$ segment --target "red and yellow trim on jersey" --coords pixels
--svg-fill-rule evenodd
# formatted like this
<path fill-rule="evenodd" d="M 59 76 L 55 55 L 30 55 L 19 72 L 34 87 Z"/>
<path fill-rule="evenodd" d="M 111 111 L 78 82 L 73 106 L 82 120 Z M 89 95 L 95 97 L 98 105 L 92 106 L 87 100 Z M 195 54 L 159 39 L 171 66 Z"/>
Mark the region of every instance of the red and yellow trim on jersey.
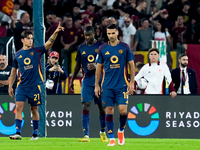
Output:
<path fill-rule="evenodd" d="M 101 86 L 102 88 L 103 84 L 105 76 L 105 69 L 103 67 L 103 76 L 101 84 Z"/>
<path fill-rule="evenodd" d="M 39 74 L 42 80 L 42 82 L 43 80 L 44 82 L 43 77 L 40 65 L 38 66 L 39 72 Z"/>
<path fill-rule="evenodd" d="M 37 85 L 40 92 L 41 94 L 41 89 L 40 85 Z"/>
<path fill-rule="evenodd" d="M 18 77 L 17 87 L 18 87 L 21 81 L 21 73 L 20 72 L 18 73 L 19 79 Z"/>
<path fill-rule="evenodd" d="M 124 69 L 124 78 L 127 85 L 128 87 L 129 83 L 127 79 L 127 66 L 125 66 Z"/>

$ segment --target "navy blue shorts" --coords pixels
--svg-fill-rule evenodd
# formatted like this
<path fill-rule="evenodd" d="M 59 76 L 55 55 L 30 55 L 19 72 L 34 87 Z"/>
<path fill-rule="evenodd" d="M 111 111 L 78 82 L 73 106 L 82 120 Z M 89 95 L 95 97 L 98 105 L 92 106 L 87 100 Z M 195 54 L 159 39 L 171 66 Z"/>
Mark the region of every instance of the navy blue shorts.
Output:
<path fill-rule="evenodd" d="M 36 106 L 41 105 L 41 90 L 40 85 L 33 86 L 29 87 L 23 87 L 19 85 L 16 90 L 15 96 L 16 98 L 16 103 L 17 101 L 21 101 L 25 102 L 28 97 L 28 101 L 31 106 Z"/>
<path fill-rule="evenodd" d="M 102 101 L 103 107 L 114 106 L 116 102 L 117 107 L 119 105 L 128 105 L 128 92 L 127 87 L 122 87 L 124 88 L 112 89 L 108 89 L 104 88 L 102 94 Z"/>
<path fill-rule="evenodd" d="M 95 91 L 94 93 L 95 87 L 96 86 L 84 85 L 83 83 L 81 90 L 81 102 L 92 102 L 93 98 L 96 105 L 97 104 L 101 104 L 101 97 L 99 97 L 99 100 L 95 95 Z"/>

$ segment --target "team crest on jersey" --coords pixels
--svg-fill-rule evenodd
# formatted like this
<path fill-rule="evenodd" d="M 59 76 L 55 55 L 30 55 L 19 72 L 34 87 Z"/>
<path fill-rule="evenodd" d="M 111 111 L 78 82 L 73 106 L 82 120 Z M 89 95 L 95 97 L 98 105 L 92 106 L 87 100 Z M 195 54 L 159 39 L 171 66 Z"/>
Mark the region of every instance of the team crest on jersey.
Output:
<path fill-rule="evenodd" d="M 95 49 L 95 52 L 98 53 L 98 49 Z"/>
<path fill-rule="evenodd" d="M 87 53 L 84 51 L 83 50 L 82 55 Z"/>
<path fill-rule="evenodd" d="M 103 103 L 104 106 L 106 104 L 104 100 Z"/>
<path fill-rule="evenodd" d="M 110 53 L 108 51 L 104 54 L 106 55 L 110 55 Z"/>
<path fill-rule="evenodd" d="M 34 52 L 30 52 L 30 55 L 34 55 Z"/>
<path fill-rule="evenodd" d="M 118 51 L 121 55 L 123 52 L 123 50 L 121 49 Z"/>
<path fill-rule="evenodd" d="M 70 35 L 73 35 L 73 32 L 70 32 Z"/>

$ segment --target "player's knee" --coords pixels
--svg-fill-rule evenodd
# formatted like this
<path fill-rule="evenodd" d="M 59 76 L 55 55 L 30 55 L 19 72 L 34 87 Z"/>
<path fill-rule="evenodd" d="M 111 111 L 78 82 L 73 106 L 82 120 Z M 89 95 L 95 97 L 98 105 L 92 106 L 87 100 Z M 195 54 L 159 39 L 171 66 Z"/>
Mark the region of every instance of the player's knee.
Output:
<path fill-rule="evenodd" d="M 38 107 L 36 106 L 31 106 L 31 111 L 33 115 L 37 113 L 38 113 Z"/>
<path fill-rule="evenodd" d="M 113 114 L 114 112 L 114 108 L 112 107 L 106 107 L 106 114 Z"/>
<path fill-rule="evenodd" d="M 89 102 L 84 102 L 83 104 L 82 102 L 83 110 L 85 110 L 89 111 L 90 110 L 90 106 L 92 104 Z"/>
<path fill-rule="evenodd" d="M 22 112 L 23 110 L 23 105 L 16 105 L 16 111 L 18 112 Z"/>
<path fill-rule="evenodd" d="M 120 111 L 120 115 L 126 115 L 127 114 L 127 110 L 120 110 L 119 113 Z"/>

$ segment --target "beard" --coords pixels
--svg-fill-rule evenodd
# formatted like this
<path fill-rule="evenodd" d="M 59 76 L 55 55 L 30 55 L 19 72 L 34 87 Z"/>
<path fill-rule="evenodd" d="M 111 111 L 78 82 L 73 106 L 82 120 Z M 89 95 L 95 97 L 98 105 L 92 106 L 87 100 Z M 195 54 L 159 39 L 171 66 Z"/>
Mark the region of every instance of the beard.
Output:
<path fill-rule="evenodd" d="M 188 64 L 186 63 L 181 63 L 181 66 L 185 68 Z"/>
<path fill-rule="evenodd" d="M 0 68 L 4 68 L 5 66 L 4 62 L 3 64 L 2 62 L 0 65 Z"/>
<path fill-rule="evenodd" d="M 108 39 L 111 41 L 109 42 L 115 42 L 115 40 L 117 39 L 113 38 Z"/>

